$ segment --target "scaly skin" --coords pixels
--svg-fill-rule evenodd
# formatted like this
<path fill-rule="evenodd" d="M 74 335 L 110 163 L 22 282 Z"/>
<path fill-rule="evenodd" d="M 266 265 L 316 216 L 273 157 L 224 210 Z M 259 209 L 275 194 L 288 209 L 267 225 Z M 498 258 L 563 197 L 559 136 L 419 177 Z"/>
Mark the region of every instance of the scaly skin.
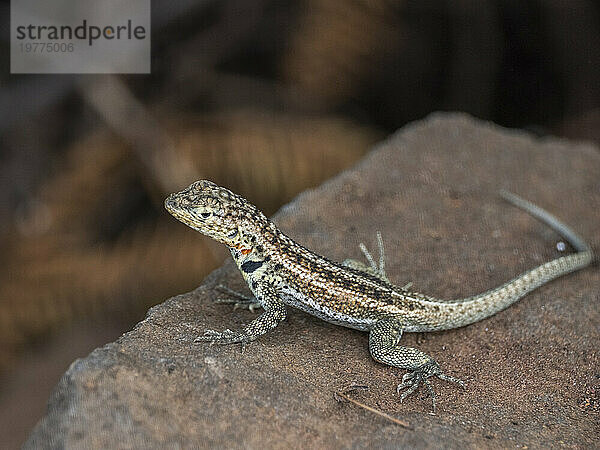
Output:
<path fill-rule="evenodd" d="M 509 193 L 503 193 L 504 198 L 528 212 L 562 234 L 578 252 L 545 263 L 496 288 L 472 297 L 451 301 L 443 301 L 393 285 L 388 280 L 384 270 L 383 245 L 379 234 L 380 261 L 378 266 L 365 247 L 360 245 L 371 266 L 350 259 L 340 264 L 318 255 L 295 242 L 283 233 L 259 210 L 240 196 L 207 180 L 194 183 L 181 192 L 170 195 L 165 202 L 165 207 L 174 217 L 194 229 L 226 245 L 254 296 L 250 298 L 231 292 L 237 299 L 236 304 L 263 308 L 264 312 L 239 331 L 226 330 L 222 332 L 208 330 L 196 340 L 226 344 L 250 342 L 274 328 L 286 318 L 286 306 L 293 306 L 331 323 L 369 332 L 369 349 L 373 358 L 380 363 L 409 370 L 396 390 L 406 389 L 401 395 L 401 401 L 416 390 L 422 381 L 429 389 L 435 410 L 435 395 L 427 379 L 433 376 L 465 386 L 462 381 L 444 374 L 434 359 L 417 349 L 399 346 L 402 332 L 424 332 L 458 328 L 484 319 L 504 309 L 534 289 L 560 276 L 589 265 L 593 258 L 591 248 L 571 230 L 544 210 Z"/>

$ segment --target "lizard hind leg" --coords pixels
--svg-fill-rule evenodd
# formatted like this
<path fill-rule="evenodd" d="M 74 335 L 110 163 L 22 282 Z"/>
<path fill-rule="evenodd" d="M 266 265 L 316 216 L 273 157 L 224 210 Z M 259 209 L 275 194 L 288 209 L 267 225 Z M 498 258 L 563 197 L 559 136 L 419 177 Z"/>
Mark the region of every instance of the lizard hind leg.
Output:
<path fill-rule="evenodd" d="M 353 268 L 377 277 L 389 283 L 389 280 L 385 272 L 385 258 L 384 247 L 381 234 L 378 230 L 376 234 L 379 253 L 379 262 L 377 263 L 367 248 L 364 243 L 360 243 L 359 247 L 370 265 L 367 265 L 359 261 L 352 259 L 345 259 L 342 264 L 347 267 Z"/>
<path fill-rule="evenodd" d="M 359 247 L 363 253 L 369 264 L 368 266 L 362 262 L 352 259 L 347 259 L 342 262 L 343 265 L 369 274 L 378 278 L 388 283 L 392 284 L 388 278 L 385 269 L 385 254 L 383 241 L 381 233 L 377 230 L 376 234 L 379 252 L 379 263 L 377 263 L 370 252 L 367 248 L 364 243 L 360 243 Z M 413 284 L 412 282 L 408 282 L 403 286 L 398 288 L 403 291 L 407 291 Z"/>
<path fill-rule="evenodd" d="M 369 349 L 372 356 L 378 362 L 410 371 L 402 377 L 402 382 L 397 387 L 401 402 L 407 397 L 416 391 L 422 382 L 427 388 L 432 398 L 434 413 L 436 406 L 436 398 L 435 393 L 428 379 L 434 376 L 444 380 L 456 383 L 464 388 L 464 382 L 451 376 L 444 374 L 435 360 L 423 352 L 417 349 L 398 345 L 402 334 L 402 322 L 392 319 L 381 319 L 374 324 L 370 331 L 369 338 Z"/>

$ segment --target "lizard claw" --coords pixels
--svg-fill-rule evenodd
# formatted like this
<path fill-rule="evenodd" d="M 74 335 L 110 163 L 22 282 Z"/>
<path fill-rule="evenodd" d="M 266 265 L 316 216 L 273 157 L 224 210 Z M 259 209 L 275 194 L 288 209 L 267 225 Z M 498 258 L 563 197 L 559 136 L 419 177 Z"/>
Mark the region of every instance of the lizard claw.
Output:
<path fill-rule="evenodd" d="M 405 374 L 402 379 L 402 383 L 398 385 L 396 390 L 399 395 L 403 389 L 407 389 L 400 395 L 400 402 L 402 403 L 405 398 L 414 393 L 422 382 L 427 388 L 432 399 L 433 409 L 434 413 L 436 409 L 436 397 L 435 392 L 428 379 L 433 376 L 437 377 L 443 380 L 458 384 L 465 389 L 465 383 L 460 379 L 444 374 L 441 370 L 439 366 L 435 361 L 431 360 L 411 372 Z"/>
<path fill-rule="evenodd" d="M 403 389 L 407 389 L 400 395 L 400 402 L 402 403 L 404 399 L 414 392 L 418 387 L 423 379 L 423 374 L 418 369 L 414 371 L 403 376 L 402 383 L 398 385 L 396 390 L 398 395 Z"/>
<path fill-rule="evenodd" d="M 446 381 L 455 383 L 462 387 L 464 389 L 466 389 L 466 385 L 465 382 L 459 379 L 445 374 L 440 372 L 440 373 L 436 375 L 439 378 Z"/>

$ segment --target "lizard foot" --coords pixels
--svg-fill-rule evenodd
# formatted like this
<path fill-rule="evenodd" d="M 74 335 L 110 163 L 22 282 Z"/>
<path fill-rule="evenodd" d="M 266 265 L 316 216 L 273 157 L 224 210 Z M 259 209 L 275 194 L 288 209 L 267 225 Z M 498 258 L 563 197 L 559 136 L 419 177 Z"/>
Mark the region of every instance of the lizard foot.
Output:
<path fill-rule="evenodd" d="M 196 338 L 193 342 L 207 342 L 221 344 L 227 344 L 240 343 L 244 344 L 250 342 L 252 339 L 244 333 L 237 332 L 227 329 L 222 332 L 217 331 L 213 330 L 206 330 L 203 335 Z"/>
<path fill-rule="evenodd" d="M 406 284 L 401 287 L 399 288 L 404 291 L 408 291 L 413 285 L 413 282 L 407 282 Z"/>
<path fill-rule="evenodd" d="M 422 381 L 425 386 L 426 386 L 432 399 L 433 409 L 434 413 L 436 409 L 436 396 L 432 386 L 428 379 L 433 376 L 437 377 L 443 380 L 459 384 L 461 387 L 465 388 L 465 383 L 460 379 L 444 374 L 437 363 L 433 360 L 404 375 L 402 379 L 402 383 L 397 386 L 397 393 L 399 394 L 403 389 L 407 389 L 400 395 L 400 402 L 403 402 L 404 399 L 416 391 Z"/>
<path fill-rule="evenodd" d="M 256 298 L 244 295 L 223 285 L 220 284 L 215 287 L 215 289 L 229 296 L 227 297 L 220 297 L 213 301 L 219 304 L 234 304 L 234 310 L 239 309 L 237 308 L 247 309 L 253 312 L 257 309 L 263 307 Z"/>
<path fill-rule="evenodd" d="M 258 309 L 262 307 L 260 303 L 256 302 L 236 301 L 231 299 L 225 298 L 219 298 L 215 300 L 214 299 L 214 303 L 221 304 L 233 304 L 233 310 L 242 309 L 247 309 L 251 312 L 255 312 Z"/>

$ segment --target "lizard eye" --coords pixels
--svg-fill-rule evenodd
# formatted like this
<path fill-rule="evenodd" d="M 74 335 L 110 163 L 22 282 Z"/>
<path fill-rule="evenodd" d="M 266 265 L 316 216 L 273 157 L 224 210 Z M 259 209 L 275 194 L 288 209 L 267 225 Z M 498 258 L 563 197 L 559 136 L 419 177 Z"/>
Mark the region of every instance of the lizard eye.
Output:
<path fill-rule="evenodd" d="M 231 231 L 228 235 L 229 238 L 233 238 L 238 235 L 238 231 L 239 230 L 235 229 Z"/>
<path fill-rule="evenodd" d="M 201 215 L 201 217 L 205 219 L 210 217 L 213 214 L 210 212 L 203 212 L 199 215 Z"/>

